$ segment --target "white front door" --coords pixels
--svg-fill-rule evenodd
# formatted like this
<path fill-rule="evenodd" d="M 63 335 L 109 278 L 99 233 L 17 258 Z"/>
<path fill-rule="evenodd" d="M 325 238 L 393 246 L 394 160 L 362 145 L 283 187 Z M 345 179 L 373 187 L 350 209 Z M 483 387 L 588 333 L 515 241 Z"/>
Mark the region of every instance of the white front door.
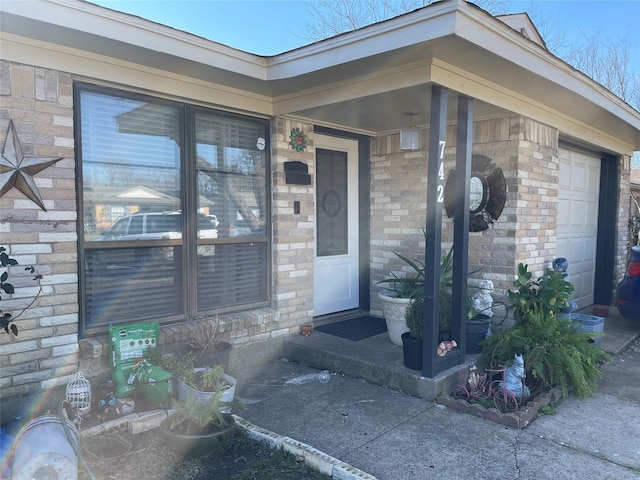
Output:
<path fill-rule="evenodd" d="M 560 163 L 559 175 L 557 241 L 556 256 L 567 258 L 569 262 L 569 280 L 574 286 L 573 299 L 580 309 L 593 304 L 594 293 L 599 189 L 601 159 L 583 153 L 561 148 L 559 151 Z"/>
<path fill-rule="evenodd" d="M 314 142 L 316 154 L 316 185 L 315 197 L 316 212 L 315 235 L 314 284 L 314 316 L 322 315 L 357 308 L 359 304 L 358 195 L 358 141 L 321 135 L 316 135 Z"/>

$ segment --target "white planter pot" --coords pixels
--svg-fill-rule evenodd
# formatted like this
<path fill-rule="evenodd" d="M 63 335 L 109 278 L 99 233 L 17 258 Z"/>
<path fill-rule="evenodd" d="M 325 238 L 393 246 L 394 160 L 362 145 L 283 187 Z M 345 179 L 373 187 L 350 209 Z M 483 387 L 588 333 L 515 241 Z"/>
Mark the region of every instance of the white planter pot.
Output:
<path fill-rule="evenodd" d="M 212 392 L 204 392 L 193 388 L 185 383 L 181 380 L 178 380 L 177 391 L 178 389 L 178 400 L 182 402 L 186 400 L 189 396 L 202 403 L 206 403 L 213 394 Z M 224 379 L 228 386 L 228 387 L 220 399 L 225 402 L 232 402 L 234 399 L 236 383 L 236 379 L 226 374 L 223 374 Z M 224 407 L 219 410 L 224 413 L 231 413 L 231 407 Z M 194 369 L 197 372 L 207 370 L 203 367 L 199 367 Z"/>
<path fill-rule="evenodd" d="M 395 345 L 402 346 L 402 340 L 401 335 L 410 331 L 406 324 L 405 317 L 406 312 L 409 305 L 413 299 L 402 298 L 398 298 L 391 296 L 392 292 L 386 290 L 378 293 L 378 297 L 382 302 L 382 306 L 390 341 Z"/>

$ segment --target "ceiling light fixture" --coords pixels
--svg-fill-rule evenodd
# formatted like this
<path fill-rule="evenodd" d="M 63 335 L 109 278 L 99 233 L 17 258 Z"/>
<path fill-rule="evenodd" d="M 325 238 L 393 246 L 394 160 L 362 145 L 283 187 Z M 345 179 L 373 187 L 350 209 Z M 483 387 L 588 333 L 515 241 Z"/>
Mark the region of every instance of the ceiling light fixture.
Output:
<path fill-rule="evenodd" d="M 404 115 L 410 118 L 409 126 L 405 128 L 400 129 L 400 149 L 404 151 L 414 151 L 419 150 L 420 146 L 420 132 L 419 128 L 413 125 L 413 117 L 418 115 L 418 112 L 405 112 Z"/>

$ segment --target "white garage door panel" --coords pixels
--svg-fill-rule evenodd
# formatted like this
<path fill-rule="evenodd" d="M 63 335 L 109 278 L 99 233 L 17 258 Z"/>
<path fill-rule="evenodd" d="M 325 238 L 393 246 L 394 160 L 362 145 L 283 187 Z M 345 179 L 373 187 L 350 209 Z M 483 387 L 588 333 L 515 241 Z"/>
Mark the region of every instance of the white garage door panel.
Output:
<path fill-rule="evenodd" d="M 595 274 L 595 265 L 600 165 L 600 158 L 560 148 L 560 158 L 558 212 L 557 243 L 556 257 L 566 257 L 569 261 L 569 279 L 575 288 L 573 298 L 581 308 L 591 305 L 593 301 Z"/>

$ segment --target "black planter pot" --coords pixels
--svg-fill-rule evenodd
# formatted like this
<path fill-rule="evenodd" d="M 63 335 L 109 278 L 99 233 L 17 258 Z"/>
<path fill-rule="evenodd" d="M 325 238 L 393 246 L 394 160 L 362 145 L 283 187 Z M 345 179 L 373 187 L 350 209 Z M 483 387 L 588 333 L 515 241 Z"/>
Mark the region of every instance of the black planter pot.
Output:
<path fill-rule="evenodd" d="M 401 335 L 403 346 L 403 358 L 405 367 L 416 370 L 422 370 L 422 339 L 417 339 L 409 334 L 411 333 L 407 332 Z"/>
<path fill-rule="evenodd" d="M 490 317 L 480 314 L 466 321 L 466 353 L 472 354 L 482 353 L 482 347 L 480 344 L 486 337 L 490 323 Z"/>
<path fill-rule="evenodd" d="M 451 330 L 440 330 L 438 333 L 438 343 L 450 341 L 452 340 L 452 334 Z"/>

